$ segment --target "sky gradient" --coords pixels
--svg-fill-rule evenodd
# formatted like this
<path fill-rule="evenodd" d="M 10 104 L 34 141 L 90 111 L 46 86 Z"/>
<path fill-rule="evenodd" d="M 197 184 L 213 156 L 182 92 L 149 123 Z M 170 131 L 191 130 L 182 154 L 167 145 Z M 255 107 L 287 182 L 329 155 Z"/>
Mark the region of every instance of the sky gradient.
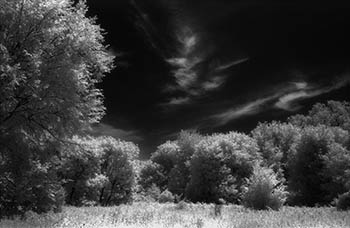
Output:
<path fill-rule="evenodd" d="M 180 130 L 193 129 L 205 134 L 214 132 L 241 131 L 248 132 L 254 128 L 259 121 L 282 120 L 295 113 L 304 113 L 316 102 L 323 102 L 330 99 L 349 101 L 350 63 L 350 36 L 348 32 L 350 25 L 350 8 L 346 1 L 228 0 L 116 0 L 88 0 L 89 14 L 98 18 L 98 22 L 106 32 L 106 41 L 110 46 L 110 51 L 116 54 L 116 69 L 99 85 L 104 91 L 107 113 L 101 124 L 95 127 L 95 135 L 105 134 L 136 142 L 145 157 L 156 149 L 157 145 L 169 139 L 174 139 Z"/>

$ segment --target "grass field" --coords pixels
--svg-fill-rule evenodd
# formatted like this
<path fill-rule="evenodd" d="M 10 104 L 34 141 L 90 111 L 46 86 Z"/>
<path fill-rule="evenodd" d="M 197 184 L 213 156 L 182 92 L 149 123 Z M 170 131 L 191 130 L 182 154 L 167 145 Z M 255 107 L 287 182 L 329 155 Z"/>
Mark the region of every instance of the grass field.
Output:
<path fill-rule="evenodd" d="M 71 207 L 65 207 L 62 213 L 50 213 L 43 215 L 38 215 L 34 213 L 27 213 L 24 219 L 4 220 L 0 221 L 0 227 L 12 228 L 13 227 L 23 228 L 30 227 L 38 227 L 47 228 L 51 227 L 64 228 L 78 227 L 85 228 L 93 228 L 97 227 L 106 228 L 119 227 L 117 228 L 176 227 L 193 227 L 198 228 L 202 227 L 213 228 L 219 227 L 246 228 L 260 227 L 261 228 L 350 228 L 350 211 L 346 212 L 340 212 L 333 208 L 301 208 L 285 207 L 278 211 L 257 211 L 249 210 L 239 206 L 233 205 L 223 207 L 221 215 L 215 217 L 214 210 L 214 205 L 203 204 L 185 204 L 184 209 L 174 204 L 142 203 L 135 203 L 132 205 L 124 205 L 116 207 L 85 207 L 81 208 Z"/>

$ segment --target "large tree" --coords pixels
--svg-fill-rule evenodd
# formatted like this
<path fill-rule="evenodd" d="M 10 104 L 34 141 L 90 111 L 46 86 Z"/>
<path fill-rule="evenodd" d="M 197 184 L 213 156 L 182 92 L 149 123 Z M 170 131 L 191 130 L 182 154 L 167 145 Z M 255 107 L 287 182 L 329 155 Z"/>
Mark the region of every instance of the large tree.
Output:
<path fill-rule="evenodd" d="M 52 202 L 56 201 L 57 184 L 53 179 L 55 175 L 50 173 L 54 168 L 53 164 L 58 145 L 90 124 L 100 121 L 105 111 L 102 92 L 96 88 L 96 83 L 100 82 L 104 75 L 112 69 L 113 56 L 108 52 L 103 39 L 102 30 L 95 20 L 86 16 L 87 8 L 83 1 L 76 4 L 69 0 L 0 0 L 0 169 L 1 173 L 0 186 L 2 193 L 0 200 L 0 211 L 17 211 L 21 208 L 30 209 L 38 211 L 47 211 L 51 205 L 48 201 L 44 206 L 39 206 L 35 202 L 44 201 L 39 197 L 48 196 Z M 37 179 L 35 183 L 31 182 L 24 184 L 22 176 L 26 180 Z"/>

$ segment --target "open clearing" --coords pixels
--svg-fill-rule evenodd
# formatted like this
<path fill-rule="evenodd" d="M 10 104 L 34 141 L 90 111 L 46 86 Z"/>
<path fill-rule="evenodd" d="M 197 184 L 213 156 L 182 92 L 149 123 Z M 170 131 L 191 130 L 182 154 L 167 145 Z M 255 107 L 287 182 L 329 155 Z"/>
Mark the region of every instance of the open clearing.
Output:
<path fill-rule="evenodd" d="M 25 219 L 3 220 L 0 223 L 0 227 L 9 228 L 16 227 L 20 228 L 31 227 L 46 227 L 69 228 L 73 227 L 96 228 L 94 227 L 109 228 L 115 227 L 122 228 L 128 228 L 135 227 L 139 228 L 166 227 L 202 227 L 213 228 L 217 227 L 248 228 L 258 227 L 263 228 L 350 228 L 350 211 L 344 212 L 338 211 L 334 208 L 283 207 L 280 211 L 255 211 L 246 209 L 240 206 L 232 205 L 222 207 L 221 215 L 215 216 L 214 211 L 214 205 L 210 204 L 182 204 L 182 208 L 174 204 L 142 203 L 135 203 L 132 205 L 126 205 L 111 207 L 84 207 L 80 208 L 72 207 L 65 207 L 62 213 L 50 213 L 43 215 L 38 215 L 34 213 L 28 213 Z"/>

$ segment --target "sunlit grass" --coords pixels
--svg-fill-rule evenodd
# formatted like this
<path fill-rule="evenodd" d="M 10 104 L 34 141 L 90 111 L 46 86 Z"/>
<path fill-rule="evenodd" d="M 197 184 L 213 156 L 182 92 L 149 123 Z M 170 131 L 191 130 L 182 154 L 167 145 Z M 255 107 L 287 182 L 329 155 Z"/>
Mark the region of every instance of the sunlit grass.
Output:
<path fill-rule="evenodd" d="M 350 228 L 350 211 L 346 212 L 337 211 L 333 208 L 301 208 L 285 207 L 278 211 L 255 211 L 246 209 L 240 206 L 232 205 L 223 207 L 222 212 L 220 216 L 215 216 L 214 211 L 214 205 L 191 204 L 187 204 L 185 208 L 180 209 L 174 204 L 142 203 L 135 203 L 132 205 L 124 205 L 116 207 L 85 207 L 81 208 L 71 207 L 65 207 L 62 213 L 55 214 L 51 213 L 43 215 L 38 215 L 34 213 L 28 213 L 25 219 L 3 220 L 0 223 L 0 227 L 4 227 L 8 228 L 15 227 L 21 228 L 30 227 L 41 227 L 45 228 L 50 227 L 65 228 L 76 227 L 93 228 L 97 227 L 108 228 L 116 227 L 121 228 L 175 227 L 201 227 L 214 228 L 218 227 L 243 228 L 259 227 L 266 228 Z"/>

